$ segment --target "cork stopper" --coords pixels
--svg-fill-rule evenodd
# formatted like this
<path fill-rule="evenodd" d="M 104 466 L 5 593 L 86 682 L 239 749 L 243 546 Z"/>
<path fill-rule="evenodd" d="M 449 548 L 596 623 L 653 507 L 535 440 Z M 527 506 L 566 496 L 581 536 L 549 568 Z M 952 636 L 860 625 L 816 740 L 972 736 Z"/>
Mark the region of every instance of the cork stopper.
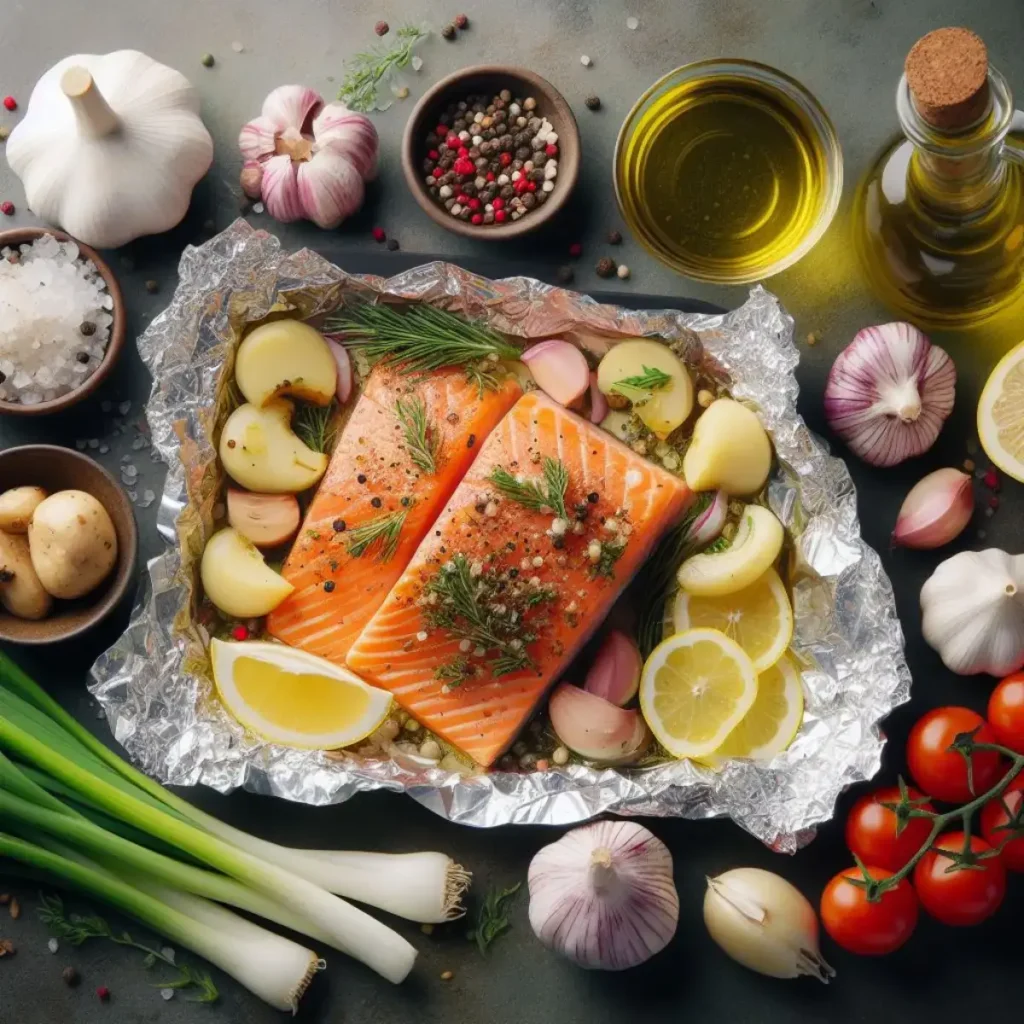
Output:
<path fill-rule="evenodd" d="M 966 128 L 983 116 L 988 104 L 988 60 L 986 45 L 976 34 L 965 28 L 950 27 L 934 30 L 917 41 L 907 56 L 905 71 L 915 106 L 920 116 L 935 128 L 950 130 Z"/>

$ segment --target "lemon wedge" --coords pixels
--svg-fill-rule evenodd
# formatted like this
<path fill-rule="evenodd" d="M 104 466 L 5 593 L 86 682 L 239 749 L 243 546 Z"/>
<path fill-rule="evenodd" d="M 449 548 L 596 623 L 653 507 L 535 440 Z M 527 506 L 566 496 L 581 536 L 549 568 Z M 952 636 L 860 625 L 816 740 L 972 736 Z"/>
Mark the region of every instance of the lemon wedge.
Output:
<path fill-rule="evenodd" d="M 675 635 L 664 641 L 652 652 L 643 669 L 640 690 L 640 706 L 646 721 L 661 744 L 676 757 L 699 758 L 716 751 L 754 704 L 758 688 L 757 676 L 750 659 L 736 642 L 717 629 L 699 628 Z"/>
<path fill-rule="evenodd" d="M 350 671 L 311 654 L 275 643 L 257 641 L 229 642 L 212 639 L 210 651 L 214 678 L 219 696 L 228 711 L 254 733 L 273 742 L 304 749 L 333 749 L 348 746 L 368 736 L 385 720 L 392 706 L 391 694 L 368 685 Z"/>
<path fill-rule="evenodd" d="M 804 706 L 803 690 L 799 671 L 789 657 L 784 656 L 774 665 L 758 677 L 758 693 L 752 707 L 719 748 L 709 757 L 701 760 L 713 767 L 720 766 L 726 759 L 739 758 L 767 761 L 788 748 L 797 734 L 803 718 Z"/>
<path fill-rule="evenodd" d="M 780 659 L 789 645 L 793 631 L 793 613 L 784 584 L 775 569 L 769 569 L 751 585 L 733 593 L 717 597 L 692 595 L 682 590 L 678 591 L 672 604 L 670 621 L 665 624 L 669 635 L 700 627 L 717 629 L 736 641 L 752 661 L 756 672 L 763 673 Z"/>
<path fill-rule="evenodd" d="M 977 420 L 979 439 L 990 460 L 1003 471 L 1018 481 L 1024 482 L 1024 342 L 1014 348 L 998 363 L 986 382 L 978 405 Z"/>

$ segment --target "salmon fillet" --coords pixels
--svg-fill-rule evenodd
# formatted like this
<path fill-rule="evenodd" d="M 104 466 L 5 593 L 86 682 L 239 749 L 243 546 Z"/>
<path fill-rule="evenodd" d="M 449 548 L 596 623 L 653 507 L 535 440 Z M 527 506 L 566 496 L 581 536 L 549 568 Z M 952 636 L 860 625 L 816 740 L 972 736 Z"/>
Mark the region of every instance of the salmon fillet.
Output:
<path fill-rule="evenodd" d="M 347 664 L 363 678 L 392 692 L 399 703 L 423 724 L 484 767 L 491 765 L 511 744 L 551 684 L 557 680 L 668 527 L 677 521 L 693 498 L 684 482 L 639 456 L 610 435 L 535 391 L 522 397 L 491 434 L 478 457 L 416 553 L 410 565 L 348 653 Z M 547 474 L 566 473 L 565 520 L 547 504 L 528 507 L 496 486 L 494 472 L 513 474 L 504 481 L 544 489 Z"/>
<path fill-rule="evenodd" d="M 281 573 L 296 589 L 266 620 L 271 636 L 342 665 L 350 647 L 406 567 L 419 544 L 464 475 L 488 435 L 523 392 L 513 378 L 506 378 L 496 390 L 479 391 L 458 368 L 437 371 L 424 378 L 378 365 L 369 376 L 339 440 L 326 473 Z M 427 437 L 436 449 L 435 470 L 416 463 L 397 404 L 407 413 L 421 411 L 429 425 Z M 364 549 L 367 530 L 382 534 Z"/>

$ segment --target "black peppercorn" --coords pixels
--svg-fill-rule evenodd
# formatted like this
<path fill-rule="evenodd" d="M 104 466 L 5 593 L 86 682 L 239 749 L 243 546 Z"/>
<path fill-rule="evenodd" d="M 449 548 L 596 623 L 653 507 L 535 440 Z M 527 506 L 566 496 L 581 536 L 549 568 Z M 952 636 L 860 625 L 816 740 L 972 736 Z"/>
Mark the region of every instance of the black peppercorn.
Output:
<path fill-rule="evenodd" d="M 572 267 L 567 265 L 564 265 L 559 267 L 556 273 L 556 278 L 559 284 L 570 284 L 574 279 L 574 271 Z"/>
<path fill-rule="evenodd" d="M 553 547 L 556 549 L 563 549 L 565 546 L 565 540 L 563 536 L 555 536 L 552 541 Z"/>
<path fill-rule="evenodd" d="M 331 524 L 335 532 L 344 532 L 346 529 L 346 524 L 345 520 L 338 518 Z"/>
<path fill-rule="evenodd" d="M 523 207 L 528 210 L 534 208 L 537 204 L 535 193 L 525 192 L 521 198 Z"/>
<path fill-rule="evenodd" d="M 334 591 L 335 587 L 335 583 L 331 580 L 326 580 L 323 585 L 324 592 L 330 593 Z"/>
<path fill-rule="evenodd" d="M 76 354 L 76 358 L 79 363 L 86 364 L 89 362 L 90 358 L 89 354 L 85 352 L 80 352 Z"/>
<path fill-rule="evenodd" d="M 386 248 L 390 251 L 396 251 L 400 248 L 399 244 L 397 240 L 392 238 L 389 238 L 386 243 Z"/>
<path fill-rule="evenodd" d="M 599 494 L 596 492 L 590 492 L 587 496 L 587 501 L 592 504 L 596 504 L 599 500 Z"/>
<path fill-rule="evenodd" d="M 599 277 L 606 278 L 610 277 L 616 272 L 616 265 L 613 260 L 607 257 L 603 257 L 597 262 L 595 270 Z"/>
<path fill-rule="evenodd" d="M 476 440 L 476 435 L 472 433 L 468 435 L 467 442 L 467 448 L 471 449 L 474 447 Z"/>
<path fill-rule="evenodd" d="M 575 506 L 575 519 L 578 521 L 585 521 L 589 514 L 589 510 L 586 505 L 581 503 Z"/>
<path fill-rule="evenodd" d="M 361 484 L 365 484 L 367 480 L 366 474 L 358 474 L 357 478 L 357 482 Z"/>
<path fill-rule="evenodd" d="M 589 110 L 596 111 L 601 108 L 601 99 L 596 95 L 591 95 L 586 98 L 585 104 Z"/>
<path fill-rule="evenodd" d="M 509 578 L 513 579 L 517 578 L 519 574 L 519 570 L 514 568 L 510 568 L 508 572 Z"/>
<path fill-rule="evenodd" d="M 97 326 L 93 321 L 83 321 L 78 329 L 83 336 L 91 336 L 96 333 Z"/>
<path fill-rule="evenodd" d="M 514 149 L 515 145 L 513 137 L 511 134 L 503 134 L 498 140 L 501 151 L 506 152 L 510 152 Z"/>
<path fill-rule="evenodd" d="M 443 38 L 447 40 L 455 39 L 456 31 L 454 24 L 446 24 L 441 31 Z"/>
<path fill-rule="evenodd" d="M 381 508 L 382 504 L 382 500 L 378 497 L 374 497 L 371 501 L 371 506 L 377 509 Z"/>
<path fill-rule="evenodd" d="M 61 978 L 68 987 L 74 987 L 78 985 L 80 981 L 80 976 L 78 972 L 74 967 L 68 966 L 62 972 Z"/>
<path fill-rule="evenodd" d="M 502 187 L 500 194 L 503 199 L 508 200 L 514 197 L 516 194 L 513 186 L 509 185 L 506 185 Z"/>
<path fill-rule="evenodd" d="M 159 290 L 159 286 L 157 280 L 150 279 L 145 282 L 145 287 L 147 292 L 151 294 L 155 294 Z"/>
<path fill-rule="evenodd" d="M 609 232 L 607 238 L 608 242 L 613 245 L 618 245 L 622 243 L 622 234 L 617 230 L 614 229 Z"/>
<path fill-rule="evenodd" d="M 467 121 L 463 118 L 458 118 L 453 122 L 452 127 L 453 132 L 458 133 L 468 129 Z"/>
<path fill-rule="evenodd" d="M 435 148 L 440 144 L 440 140 L 437 134 L 431 131 L 426 137 L 426 144 L 428 148 Z"/>

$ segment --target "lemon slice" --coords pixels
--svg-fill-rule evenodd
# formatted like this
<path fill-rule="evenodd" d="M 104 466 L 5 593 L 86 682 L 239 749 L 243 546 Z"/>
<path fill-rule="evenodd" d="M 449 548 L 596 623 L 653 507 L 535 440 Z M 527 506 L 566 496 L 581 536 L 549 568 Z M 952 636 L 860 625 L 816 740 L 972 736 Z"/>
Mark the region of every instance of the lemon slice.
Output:
<path fill-rule="evenodd" d="M 760 761 L 767 761 L 788 748 L 797 734 L 803 718 L 804 702 L 802 685 L 799 671 L 790 659 L 784 656 L 774 665 L 758 677 L 758 693 L 753 705 L 741 722 L 734 728 L 720 748 L 703 761 L 714 767 L 731 758 L 747 758 Z"/>
<path fill-rule="evenodd" d="M 641 710 L 652 731 L 664 747 L 676 757 L 699 758 L 717 750 L 755 702 L 758 685 L 752 662 L 735 641 L 718 630 L 699 628 L 675 635 L 664 641 L 652 652 L 643 669 L 640 690 Z"/>
<path fill-rule="evenodd" d="M 229 712 L 250 730 L 267 740 L 297 748 L 334 749 L 354 744 L 372 733 L 388 715 L 392 702 L 391 694 L 368 685 L 350 671 L 311 654 L 276 643 L 253 641 L 231 643 L 212 639 L 210 652 L 215 683 L 221 700 Z"/>
<path fill-rule="evenodd" d="M 998 363 L 986 382 L 978 405 L 977 422 L 980 441 L 990 460 L 1003 471 L 1018 481 L 1024 482 L 1024 342 L 1014 348 Z"/>
<path fill-rule="evenodd" d="M 752 661 L 756 672 L 763 673 L 780 659 L 789 645 L 793 630 L 793 614 L 785 587 L 775 569 L 770 569 L 751 585 L 734 593 L 718 597 L 697 596 L 679 590 L 672 604 L 671 621 L 665 627 L 672 634 L 700 627 L 717 629 L 736 641 Z"/>

